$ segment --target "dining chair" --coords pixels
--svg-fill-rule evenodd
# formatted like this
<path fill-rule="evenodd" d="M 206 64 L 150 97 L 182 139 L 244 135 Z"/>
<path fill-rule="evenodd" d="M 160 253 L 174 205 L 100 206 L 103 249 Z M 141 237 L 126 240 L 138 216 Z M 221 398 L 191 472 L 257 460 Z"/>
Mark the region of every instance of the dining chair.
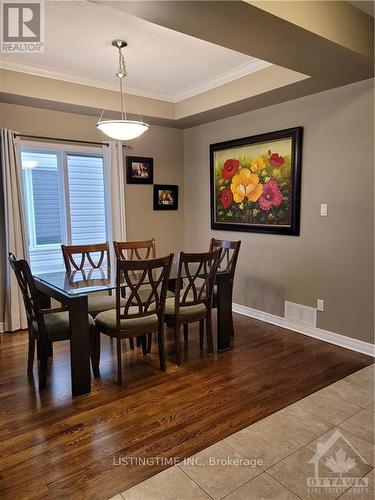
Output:
<path fill-rule="evenodd" d="M 141 241 L 125 242 L 121 242 L 115 241 L 113 242 L 115 253 L 117 259 L 134 260 L 141 260 L 156 259 L 156 247 L 155 238 L 150 240 Z"/>
<path fill-rule="evenodd" d="M 69 274 L 75 271 L 84 271 L 88 269 L 98 269 L 107 268 L 106 272 L 109 274 L 111 267 L 109 249 L 109 243 L 97 243 L 99 244 L 81 245 L 61 245 L 62 252 L 66 270 Z M 110 292 L 105 295 L 102 293 L 88 295 L 88 312 L 94 316 L 100 312 L 114 308 L 116 304 L 115 296 Z"/>
<path fill-rule="evenodd" d="M 83 272 L 88 269 L 100 269 L 106 268 L 107 277 L 110 277 L 111 267 L 109 247 L 108 241 L 105 243 L 101 243 L 85 245 L 61 245 L 62 252 L 66 270 L 69 274 L 78 271 Z M 92 293 L 88 295 L 88 310 L 91 315 L 95 317 L 99 313 L 116 307 L 116 299 L 110 290 L 107 294 L 101 293 Z M 134 349 L 133 339 L 129 339 L 130 349 Z"/>
<path fill-rule="evenodd" d="M 115 241 L 113 242 L 116 258 L 124 260 L 147 260 L 156 258 L 156 243 L 154 238 L 150 239 L 151 240 L 122 242 Z M 141 298 L 147 300 L 150 291 L 148 285 L 144 285 L 138 292 Z M 152 333 L 147 338 L 147 351 L 150 352 L 152 345 Z M 167 298 L 175 296 L 173 292 L 167 289 Z M 140 346 L 139 340 L 137 338 L 138 346 Z"/>
<path fill-rule="evenodd" d="M 175 335 L 176 353 L 176 362 L 178 366 L 181 364 L 181 353 L 180 330 L 181 325 L 183 325 L 185 342 L 188 340 L 188 324 L 199 321 L 199 325 L 200 347 L 203 348 L 204 332 L 204 326 L 206 323 L 206 333 L 208 349 L 208 354 L 213 355 L 212 318 L 212 296 L 216 275 L 220 260 L 221 248 L 211 252 L 205 253 L 187 253 L 181 252 L 179 256 L 176 284 L 175 297 L 166 300 L 165 313 L 165 320 L 173 325 Z"/>
<path fill-rule="evenodd" d="M 162 371 L 166 370 L 164 339 L 164 310 L 168 283 L 173 254 L 166 257 L 147 260 L 125 260 L 117 259 L 116 284 L 116 308 L 98 314 L 95 318 L 98 331 L 116 339 L 117 345 L 118 384 L 122 386 L 122 363 L 121 340 L 125 338 L 131 339 L 135 337 L 140 338 L 144 356 L 147 354 L 146 341 L 146 335 L 157 332 L 160 367 Z M 149 295 L 147 299 L 139 294 L 141 287 L 146 284 L 149 286 Z M 125 297 L 125 304 L 120 300 Z"/>
<path fill-rule="evenodd" d="M 49 352 L 51 343 L 70 339 L 70 326 L 69 313 L 65 308 L 47 309 L 42 309 L 40 305 L 39 297 L 29 265 L 26 260 L 18 260 L 13 253 L 9 253 L 8 258 L 10 265 L 15 273 L 17 281 L 21 291 L 26 312 L 29 336 L 27 373 L 32 374 L 35 354 L 35 343 L 37 347 L 39 361 L 38 373 L 39 377 L 39 390 L 46 388 L 47 367 Z M 98 338 L 94 321 L 91 315 L 88 315 L 88 323 L 90 335 L 90 350 L 92 369 L 95 377 L 99 376 L 99 369 L 98 346 L 93 345 L 98 342 Z"/>
<path fill-rule="evenodd" d="M 233 286 L 234 282 L 234 278 L 238 256 L 241 244 L 241 241 L 237 241 L 221 240 L 212 238 L 210 242 L 209 251 L 213 251 L 217 249 L 222 249 L 219 267 L 221 271 L 226 271 L 230 273 L 230 302 L 232 303 Z M 217 302 L 218 298 L 217 293 L 217 288 L 215 284 L 213 292 L 213 308 L 217 308 Z"/>

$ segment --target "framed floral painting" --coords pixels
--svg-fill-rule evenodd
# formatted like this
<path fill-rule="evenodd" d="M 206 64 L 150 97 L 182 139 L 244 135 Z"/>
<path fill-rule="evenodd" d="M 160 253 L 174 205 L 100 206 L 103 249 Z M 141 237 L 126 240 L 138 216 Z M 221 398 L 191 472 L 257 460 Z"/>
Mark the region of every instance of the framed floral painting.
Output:
<path fill-rule="evenodd" d="M 300 225 L 301 156 L 303 127 L 288 129 L 210 145 L 211 193 L 211 228 L 216 229 L 291 235 L 299 235 Z"/>

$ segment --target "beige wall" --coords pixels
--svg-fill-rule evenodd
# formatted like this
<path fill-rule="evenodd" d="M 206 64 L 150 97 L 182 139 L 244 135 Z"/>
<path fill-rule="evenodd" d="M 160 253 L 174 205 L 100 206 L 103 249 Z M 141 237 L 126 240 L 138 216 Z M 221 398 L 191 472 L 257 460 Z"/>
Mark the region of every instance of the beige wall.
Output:
<path fill-rule="evenodd" d="M 284 299 L 315 307 L 317 298 L 325 299 L 326 311 L 318 314 L 318 327 L 365 341 L 373 340 L 373 174 L 373 81 L 364 81 L 346 87 L 299 99 L 182 131 L 177 129 L 153 126 L 147 134 L 131 143 L 134 148 L 130 154 L 154 157 L 155 182 L 176 184 L 180 185 L 180 208 L 178 212 L 153 212 L 152 207 L 152 187 L 126 185 L 128 239 L 157 238 L 159 255 L 185 247 L 188 251 L 207 248 L 210 236 L 243 240 L 237 273 L 234 299 L 237 303 L 282 316 Z M 299 125 L 304 126 L 301 227 L 301 237 L 211 231 L 210 227 L 208 147 L 210 143 Z M 23 133 L 89 140 L 103 140 L 103 136 L 95 128 L 95 118 L 80 115 L 0 103 L 0 126 L 17 130 Z M 328 203 L 329 216 L 325 219 L 319 216 L 319 203 Z M 0 314 L 4 298 L 0 292 Z M 185 214 L 183 208 L 184 197 L 186 201 Z"/>
<path fill-rule="evenodd" d="M 154 237 L 157 242 L 157 251 L 160 256 L 173 251 L 181 250 L 184 242 L 183 221 L 183 132 L 179 129 L 156 126 L 152 126 L 145 135 L 130 142 L 134 149 L 126 153 L 130 155 L 149 156 L 154 158 L 154 183 L 178 184 L 180 188 L 179 210 L 167 212 L 153 211 L 152 185 L 126 185 L 126 208 L 127 236 L 129 240 L 144 239 Z M 83 140 L 101 141 L 105 140 L 105 136 L 96 130 L 95 124 L 97 119 L 87 116 L 13 105 L 9 104 L 0 104 L 0 127 L 8 128 L 26 134 Z M 4 297 L 0 290 L 0 323 L 3 316 Z M 0 244 L 0 263 L 3 259 L 4 247 Z M 2 213 L 0 213 L 0 230 L 3 223 Z M 0 265 L 0 280 L 3 280 L 2 270 Z"/>
<path fill-rule="evenodd" d="M 368 342 L 373 342 L 374 314 L 374 238 L 373 216 L 374 212 L 373 82 L 368 80 L 359 83 L 192 128 L 184 131 L 185 246 L 186 250 L 201 250 L 207 247 L 210 236 L 231 239 L 242 239 L 242 244 L 235 283 L 234 302 L 283 317 L 284 300 L 315 307 L 317 298 L 325 299 L 325 312 L 318 312 L 318 327 Z M 304 126 L 302 182 L 301 237 L 218 231 L 210 229 L 209 154 L 209 144 L 222 141 L 295 126 Z M 320 203 L 328 203 L 328 217 L 319 217 Z"/>

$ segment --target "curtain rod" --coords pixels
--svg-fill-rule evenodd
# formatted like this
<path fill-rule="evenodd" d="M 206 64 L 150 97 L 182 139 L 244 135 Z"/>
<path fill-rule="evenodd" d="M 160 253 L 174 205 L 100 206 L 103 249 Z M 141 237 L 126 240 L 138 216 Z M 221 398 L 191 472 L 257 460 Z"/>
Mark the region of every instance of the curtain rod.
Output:
<path fill-rule="evenodd" d="M 110 143 L 106 142 L 86 141 L 82 140 L 68 139 L 52 137 L 37 136 L 15 133 L 14 135 L 15 137 L 19 137 L 24 139 L 52 141 L 54 142 L 73 143 L 84 145 L 90 145 L 103 146 L 108 147 Z M 129 149 L 133 149 L 133 147 L 128 145 L 122 145 L 122 147 Z"/>

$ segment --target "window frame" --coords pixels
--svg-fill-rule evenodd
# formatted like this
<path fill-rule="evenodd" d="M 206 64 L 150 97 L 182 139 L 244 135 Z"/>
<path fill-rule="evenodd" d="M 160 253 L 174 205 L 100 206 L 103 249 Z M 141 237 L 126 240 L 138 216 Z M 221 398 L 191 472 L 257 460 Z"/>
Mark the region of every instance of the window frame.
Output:
<path fill-rule="evenodd" d="M 108 205 L 108 180 L 105 170 L 106 160 L 104 147 L 80 146 L 38 142 L 30 141 L 21 141 L 20 152 L 47 154 L 56 154 L 59 182 L 60 206 L 62 239 L 62 243 L 36 244 L 36 236 L 34 210 L 34 202 L 32 194 L 32 169 L 23 169 L 25 184 L 25 188 L 23 192 L 25 193 L 25 217 L 27 221 L 26 227 L 29 244 L 29 250 L 32 252 L 40 252 L 59 249 L 61 244 L 72 245 L 72 240 L 69 187 L 68 158 L 69 155 L 95 157 L 102 159 L 103 171 L 103 181 L 105 205 L 106 241 L 108 241 L 111 232 L 110 219 L 110 213 Z"/>

